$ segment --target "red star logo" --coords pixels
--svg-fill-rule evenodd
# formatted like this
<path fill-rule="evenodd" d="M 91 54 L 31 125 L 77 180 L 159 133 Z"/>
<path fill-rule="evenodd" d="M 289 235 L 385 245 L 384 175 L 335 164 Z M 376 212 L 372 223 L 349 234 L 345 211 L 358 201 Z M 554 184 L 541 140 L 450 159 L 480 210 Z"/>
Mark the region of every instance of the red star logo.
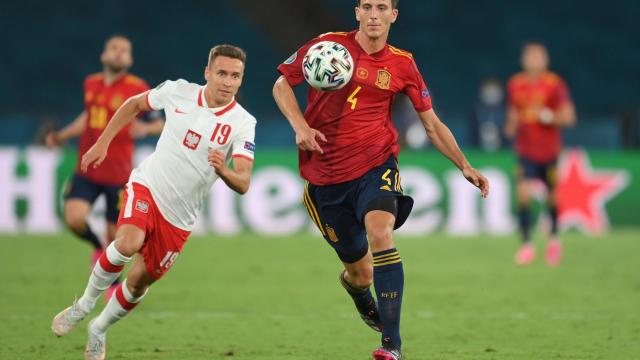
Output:
<path fill-rule="evenodd" d="M 588 156 L 583 150 L 570 150 L 564 154 L 560 162 L 560 170 L 558 186 L 558 206 L 559 222 L 563 229 L 575 226 L 586 233 L 602 233 L 608 229 L 609 223 L 605 207 L 605 203 L 612 198 L 627 186 L 629 177 L 628 172 L 621 170 L 593 171 Z"/>

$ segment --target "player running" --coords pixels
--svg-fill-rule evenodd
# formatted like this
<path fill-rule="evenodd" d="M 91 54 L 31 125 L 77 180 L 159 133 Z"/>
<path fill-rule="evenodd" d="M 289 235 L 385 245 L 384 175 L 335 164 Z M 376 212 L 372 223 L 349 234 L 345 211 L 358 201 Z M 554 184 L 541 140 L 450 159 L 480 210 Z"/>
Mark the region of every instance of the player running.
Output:
<path fill-rule="evenodd" d="M 276 102 L 294 130 L 299 151 L 300 174 L 306 181 L 303 199 L 311 217 L 328 243 L 335 249 L 345 268 L 340 275 L 340 282 L 352 298 L 363 320 L 375 330 L 382 332 L 382 346 L 373 353 L 374 359 L 401 360 L 400 316 L 404 278 L 401 258 L 393 240 L 393 230 L 405 223 L 414 201 L 404 194 L 400 182 L 397 161 L 399 150 L 396 131 L 390 117 L 391 104 L 395 94 L 402 92 L 409 97 L 435 147 L 454 163 L 468 180 L 480 189 L 483 197 L 488 195 L 489 185 L 488 180 L 472 167 L 458 147 L 454 138 L 432 109 L 429 93 L 412 55 L 387 44 L 391 24 L 395 22 L 398 15 L 397 0 L 360 0 L 354 12 L 360 29 L 347 33 L 330 33 L 311 40 L 277 68 L 282 75 L 275 83 L 273 93 Z M 354 74 L 349 84 L 336 92 L 321 92 L 309 87 L 307 108 L 303 116 L 292 89 L 304 81 L 301 63 L 308 49 L 318 41 L 336 41 L 347 48 L 355 62 Z M 377 305 L 370 290 L 372 280 L 375 286 Z"/>
<path fill-rule="evenodd" d="M 549 59 L 545 45 L 538 43 L 529 43 L 524 45 L 521 58 L 523 71 L 513 76 L 508 83 L 508 104 L 507 121 L 505 125 L 505 134 L 510 138 L 515 138 L 515 150 L 519 159 L 519 166 L 517 174 L 517 198 L 519 225 L 522 237 L 522 244 L 515 257 L 516 264 L 527 265 L 535 259 L 535 249 L 531 243 L 530 230 L 530 197 L 531 187 L 540 179 L 547 187 L 547 202 L 551 223 L 550 235 L 546 250 L 546 262 L 551 266 L 557 265 L 561 259 L 562 248 L 558 238 L 558 219 L 556 199 L 556 164 L 562 147 L 561 127 L 573 126 L 576 121 L 575 109 L 566 84 L 559 76 L 548 70 Z"/>
<path fill-rule="evenodd" d="M 87 223 L 92 206 L 101 193 L 106 196 L 107 246 L 114 238 L 122 192 L 133 167 L 134 137 L 141 137 L 151 134 L 159 134 L 162 130 L 163 122 L 157 113 L 149 113 L 150 122 L 135 120 L 129 125 L 125 126 L 115 137 L 108 157 L 101 167 L 88 169 L 86 173 L 80 173 L 80 158 L 72 179 L 66 190 L 64 208 L 64 220 L 70 230 L 79 237 L 90 243 L 94 248 L 92 266 L 102 253 L 103 247 L 97 236 Z M 45 138 L 47 146 L 52 147 L 58 146 L 73 137 L 80 136 L 78 155 L 85 153 L 101 134 L 112 118 L 115 112 L 126 99 L 149 89 L 147 82 L 127 72 L 133 64 L 131 40 L 119 34 L 107 39 L 100 58 L 103 65 L 102 72 L 88 76 L 84 81 L 84 96 L 85 110 L 70 124 L 60 131 L 48 133 Z"/>
<path fill-rule="evenodd" d="M 124 205 L 119 214 L 116 237 L 96 263 L 83 296 L 53 319 L 52 330 L 58 336 L 64 336 L 94 309 L 97 298 L 121 272 L 126 264 L 136 255 L 125 280 L 117 289 L 100 315 L 89 323 L 85 359 L 105 359 L 106 330 L 132 310 L 142 300 L 151 284 L 162 277 L 171 267 L 180 253 L 193 227 L 204 200 L 214 182 L 220 177 L 233 191 L 243 194 L 248 190 L 253 165 L 255 118 L 237 103 L 234 98 L 242 82 L 246 55 L 242 49 L 229 45 L 218 45 L 211 50 L 204 74 L 207 84 L 202 86 L 182 80 L 164 82 L 156 88 L 131 98 L 120 107 L 101 136 L 82 158 L 81 171 L 100 166 L 108 155 L 107 150 L 114 137 L 138 112 L 164 109 L 167 120 L 154 152 L 132 171 L 124 196 Z M 226 166 L 232 159 L 234 168 Z"/>

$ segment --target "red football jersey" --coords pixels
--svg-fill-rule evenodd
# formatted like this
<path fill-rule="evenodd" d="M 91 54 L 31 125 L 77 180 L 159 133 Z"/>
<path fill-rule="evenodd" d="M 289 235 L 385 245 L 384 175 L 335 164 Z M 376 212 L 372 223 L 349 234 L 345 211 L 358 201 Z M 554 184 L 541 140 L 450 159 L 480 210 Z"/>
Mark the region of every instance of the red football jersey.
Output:
<path fill-rule="evenodd" d="M 551 72 L 547 72 L 536 80 L 532 80 L 523 73 L 516 74 L 510 79 L 507 90 L 510 105 L 517 109 L 518 123 L 515 147 L 518 154 L 536 162 L 547 162 L 555 160 L 561 151 L 562 143 L 560 127 L 553 125 L 545 125 L 539 121 L 539 110 L 545 107 L 555 111 L 571 100 L 567 86 L 559 76 Z"/>
<path fill-rule="evenodd" d="M 302 61 L 308 49 L 313 45 L 321 41 L 332 41 L 340 43 L 348 49 L 354 61 L 354 71 L 350 82 L 340 90 L 325 93 L 308 86 L 307 108 L 304 115 L 309 126 L 322 132 L 327 137 L 327 143 L 320 142 L 324 155 L 299 150 L 299 164 L 301 176 L 312 184 L 319 185 L 335 184 L 352 180 L 361 176 L 371 169 L 384 163 L 392 153 L 396 158 L 400 150 L 397 141 L 397 131 L 391 119 L 391 107 L 395 94 L 402 92 L 409 97 L 417 111 L 421 112 L 431 110 L 431 101 L 428 90 L 411 54 L 407 52 L 388 45 L 375 54 L 367 54 L 355 40 L 356 30 L 348 33 L 328 33 L 311 40 L 278 67 L 278 71 L 285 77 L 291 86 L 295 86 L 303 82 Z"/>
<path fill-rule="evenodd" d="M 105 85 L 103 74 L 95 74 L 87 77 L 84 82 L 84 95 L 85 109 L 88 117 L 86 127 L 79 141 L 79 157 L 76 172 L 98 184 L 113 185 L 125 184 L 133 168 L 133 160 L 134 140 L 130 134 L 130 124 L 124 127 L 115 137 L 109 147 L 107 156 L 102 164 L 97 168 L 89 167 L 86 173 L 82 174 L 79 167 L 82 155 L 94 144 L 120 105 L 128 98 L 148 90 L 149 86 L 145 81 L 131 74 L 126 74 L 110 85 Z"/>

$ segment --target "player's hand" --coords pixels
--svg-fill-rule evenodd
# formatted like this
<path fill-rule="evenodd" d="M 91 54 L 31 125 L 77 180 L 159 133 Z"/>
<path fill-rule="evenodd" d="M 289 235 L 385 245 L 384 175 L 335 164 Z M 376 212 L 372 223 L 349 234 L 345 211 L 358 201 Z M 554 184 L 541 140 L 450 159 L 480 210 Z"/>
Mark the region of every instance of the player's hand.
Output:
<path fill-rule="evenodd" d="M 132 124 L 130 128 L 130 133 L 131 137 L 135 139 L 142 138 L 146 137 L 149 133 L 149 126 L 145 123 L 144 122 L 137 119 L 132 122 Z"/>
<path fill-rule="evenodd" d="M 53 148 L 58 146 L 62 143 L 59 138 L 58 134 L 54 131 L 51 131 L 46 134 L 44 139 L 45 143 L 48 148 Z"/>
<path fill-rule="evenodd" d="M 218 150 L 209 149 L 208 155 L 208 159 L 209 163 L 214 169 L 216 174 L 222 177 L 225 173 L 229 169 L 226 162 L 224 154 Z"/>
<path fill-rule="evenodd" d="M 478 170 L 472 167 L 469 167 L 462 170 L 464 177 L 472 184 L 480 189 L 482 197 L 485 198 L 489 195 L 489 182 L 486 177 L 481 174 Z"/>
<path fill-rule="evenodd" d="M 298 147 L 302 150 L 307 151 L 317 152 L 322 155 L 324 152 L 320 145 L 319 146 L 318 140 L 326 143 L 327 139 L 323 133 L 308 126 L 296 132 L 296 143 Z"/>
<path fill-rule="evenodd" d="M 96 168 L 101 165 L 101 164 L 107 156 L 108 144 L 105 145 L 98 141 L 82 156 L 81 163 L 81 172 L 86 173 L 90 165 L 91 167 Z"/>

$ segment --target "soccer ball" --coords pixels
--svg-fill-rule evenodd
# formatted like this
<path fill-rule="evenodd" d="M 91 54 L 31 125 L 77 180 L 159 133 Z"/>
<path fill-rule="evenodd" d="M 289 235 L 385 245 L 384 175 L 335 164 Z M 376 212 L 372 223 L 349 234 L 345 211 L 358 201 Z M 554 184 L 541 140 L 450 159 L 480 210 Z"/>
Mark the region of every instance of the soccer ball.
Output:
<path fill-rule="evenodd" d="M 302 61 L 302 70 L 305 78 L 309 85 L 318 90 L 323 91 L 335 91 L 345 86 L 350 80 L 353 74 L 354 62 L 348 50 L 342 45 L 336 42 L 330 41 L 322 41 L 312 46 L 307 52 Z"/>

